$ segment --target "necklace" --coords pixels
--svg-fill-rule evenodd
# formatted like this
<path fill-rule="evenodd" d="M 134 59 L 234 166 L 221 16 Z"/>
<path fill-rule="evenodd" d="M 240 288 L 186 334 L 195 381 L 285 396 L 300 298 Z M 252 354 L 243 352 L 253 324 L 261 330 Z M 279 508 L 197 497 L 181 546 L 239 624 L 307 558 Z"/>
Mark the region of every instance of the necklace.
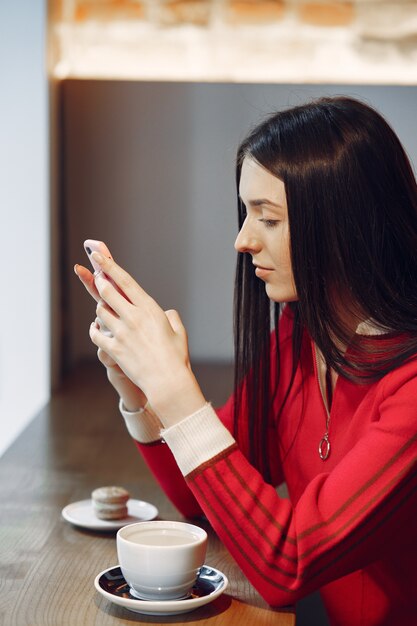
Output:
<path fill-rule="evenodd" d="M 326 431 L 323 436 L 319 443 L 318 450 L 320 458 L 324 461 L 329 457 L 331 448 L 329 437 L 329 433 L 328 431 L 330 420 L 330 415 L 326 421 Z"/>
<path fill-rule="evenodd" d="M 326 419 L 325 432 L 318 445 L 318 451 L 320 458 L 324 461 L 330 456 L 331 446 L 329 438 L 329 429 L 331 416 L 330 415 L 330 407 L 332 399 L 332 388 L 331 373 L 321 354 L 319 355 L 318 349 L 315 346 L 315 351 L 318 381 L 323 402 L 327 415 Z M 326 385 L 326 393 L 324 392 L 322 382 L 323 378 Z"/>

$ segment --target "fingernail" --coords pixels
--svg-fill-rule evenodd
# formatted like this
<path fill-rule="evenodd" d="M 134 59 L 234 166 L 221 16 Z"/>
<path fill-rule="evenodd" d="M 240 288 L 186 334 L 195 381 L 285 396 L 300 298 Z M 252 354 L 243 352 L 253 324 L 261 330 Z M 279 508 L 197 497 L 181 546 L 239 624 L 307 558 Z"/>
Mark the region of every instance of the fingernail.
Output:
<path fill-rule="evenodd" d="M 75 264 L 74 266 L 74 270 L 75 274 L 79 277 L 78 272 L 78 264 Z"/>
<path fill-rule="evenodd" d="M 91 254 L 91 258 L 98 263 L 101 264 L 103 263 L 105 259 L 104 258 L 99 252 L 95 251 Z"/>

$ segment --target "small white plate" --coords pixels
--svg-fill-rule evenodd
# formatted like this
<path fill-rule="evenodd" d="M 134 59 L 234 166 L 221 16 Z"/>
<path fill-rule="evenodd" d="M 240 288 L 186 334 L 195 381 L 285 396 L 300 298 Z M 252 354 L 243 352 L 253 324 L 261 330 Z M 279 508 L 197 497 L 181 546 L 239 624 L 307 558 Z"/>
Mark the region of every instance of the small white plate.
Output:
<path fill-rule="evenodd" d="M 124 578 L 119 565 L 107 569 L 96 576 L 94 583 L 96 590 L 111 602 L 137 613 L 149 615 L 175 615 L 192 611 L 211 602 L 225 591 L 228 585 L 228 579 L 221 571 L 205 565 L 201 568 L 201 572 L 191 593 L 191 597 L 177 600 L 154 601 L 137 599 L 130 593 L 130 589 Z"/>
<path fill-rule="evenodd" d="M 69 504 L 62 511 L 62 515 L 66 521 L 83 528 L 99 531 L 108 531 L 117 530 L 128 524 L 144 521 L 148 521 L 154 519 L 158 514 L 158 509 L 152 504 L 142 501 L 134 499 L 129 499 L 127 503 L 128 513 L 127 517 L 115 520 L 102 520 L 97 517 L 93 509 L 92 499 L 88 499 Z"/>

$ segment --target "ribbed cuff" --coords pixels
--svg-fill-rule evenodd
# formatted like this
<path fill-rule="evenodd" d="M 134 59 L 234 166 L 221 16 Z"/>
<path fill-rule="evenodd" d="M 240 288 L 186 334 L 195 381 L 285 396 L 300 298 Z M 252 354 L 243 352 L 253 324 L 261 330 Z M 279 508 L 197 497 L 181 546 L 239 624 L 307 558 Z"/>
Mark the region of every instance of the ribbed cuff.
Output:
<path fill-rule="evenodd" d="M 123 404 L 122 398 L 119 402 L 119 409 L 125 421 L 127 429 L 132 438 L 141 443 L 146 444 L 155 442 L 161 439 L 161 434 L 162 424 L 157 416 L 148 405 L 135 412 L 127 411 Z"/>
<path fill-rule="evenodd" d="M 176 424 L 161 431 L 161 435 L 170 448 L 183 475 L 186 476 L 200 466 L 230 447 L 235 444 L 235 440 L 220 420 L 210 404 L 206 404 L 205 406 Z"/>

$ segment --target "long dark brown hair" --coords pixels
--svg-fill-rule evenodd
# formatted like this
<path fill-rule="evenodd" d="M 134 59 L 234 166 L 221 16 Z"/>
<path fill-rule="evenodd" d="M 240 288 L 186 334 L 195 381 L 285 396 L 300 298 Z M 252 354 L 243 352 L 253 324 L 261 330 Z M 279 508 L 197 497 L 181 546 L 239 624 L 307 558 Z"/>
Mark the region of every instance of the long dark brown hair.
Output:
<path fill-rule="evenodd" d="M 239 187 L 243 159 L 249 156 L 284 183 L 288 208 L 292 267 L 298 300 L 290 305 L 294 312 L 292 381 L 298 364 L 303 333 L 307 331 L 322 353 L 328 365 L 341 375 L 361 383 L 377 380 L 415 355 L 417 351 L 417 185 L 410 162 L 397 136 L 381 115 L 366 104 L 348 97 L 328 97 L 274 114 L 255 128 L 239 146 L 236 165 L 236 182 Z M 250 254 L 238 253 L 235 293 L 235 430 L 238 437 L 239 428 L 249 429 L 250 459 L 268 478 L 267 442 L 268 424 L 277 416 L 271 416 L 272 399 L 279 383 L 279 349 L 276 353 L 276 379 L 271 381 L 270 345 L 273 332 L 279 345 L 279 318 L 282 304 L 271 303 L 265 292 L 264 283 L 255 277 Z M 372 320 L 373 325 L 398 338 L 376 353 L 374 343 L 352 336 L 340 313 L 341 303 L 351 315 Z M 246 218 L 246 210 L 238 195 L 239 229 Z M 245 401 L 247 415 L 243 425 L 236 420 Z M 355 346 L 347 356 L 339 346 L 348 343 Z"/>

